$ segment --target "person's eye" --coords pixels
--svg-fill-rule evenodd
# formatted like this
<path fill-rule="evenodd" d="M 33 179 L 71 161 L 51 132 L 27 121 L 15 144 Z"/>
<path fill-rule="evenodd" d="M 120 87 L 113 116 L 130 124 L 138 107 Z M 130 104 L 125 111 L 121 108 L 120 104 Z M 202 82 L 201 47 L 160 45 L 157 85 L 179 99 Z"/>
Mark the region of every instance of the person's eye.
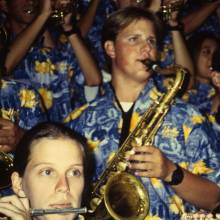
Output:
<path fill-rule="evenodd" d="M 139 38 L 137 37 L 139 36 L 133 36 L 129 37 L 128 41 L 132 43 L 137 42 Z"/>
<path fill-rule="evenodd" d="M 78 177 L 82 176 L 82 171 L 78 169 L 73 169 L 68 172 L 68 176 L 73 176 Z"/>
<path fill-rule="evenodd" d="M 202 51 L 202 55 L 204 55 L 205 56 L 210 54 L 210 50 L 208 49 L 203 49 Z"/>
<path fill-rule="evenodd" d="M 148 44 L 153 48 L 155 48 L 157 45 L 157 40 L 154 38 L 151 37 L 147 39 Z"/>
<path fill-rule="evenodd" d="M 40 171 L 40 175 L 45 176 L 51 176 L 53 174 L 53 170 L 51 169 L 44 169 Z"/>

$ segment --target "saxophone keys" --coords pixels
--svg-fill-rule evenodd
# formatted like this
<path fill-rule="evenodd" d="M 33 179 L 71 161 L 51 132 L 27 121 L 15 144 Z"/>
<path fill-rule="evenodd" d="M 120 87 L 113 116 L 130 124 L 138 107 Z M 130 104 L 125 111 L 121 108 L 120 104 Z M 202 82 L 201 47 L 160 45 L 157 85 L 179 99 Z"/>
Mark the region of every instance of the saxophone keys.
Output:
<path fill-rule="evenodd" d="M 106 188 L 106 185 L 102 185 L 99 190 L 101 195 L 105 195 L 104 194 Z"/>
<path fill-rule="evenodd" d="M 117 165 L 117 171 L 121 171 L 119 172 L 124 171 L 125 171 L 127 167 L 127 163 L 125 162 L 120 161 Z"/>
<path fill-rule="evenodd" d="M 100 198 L 96 197 L 94 198 L 90 201 L 90 206 L 91 210 L 96 210 L 97 206 L 98 207 L 102 200 Z"/>

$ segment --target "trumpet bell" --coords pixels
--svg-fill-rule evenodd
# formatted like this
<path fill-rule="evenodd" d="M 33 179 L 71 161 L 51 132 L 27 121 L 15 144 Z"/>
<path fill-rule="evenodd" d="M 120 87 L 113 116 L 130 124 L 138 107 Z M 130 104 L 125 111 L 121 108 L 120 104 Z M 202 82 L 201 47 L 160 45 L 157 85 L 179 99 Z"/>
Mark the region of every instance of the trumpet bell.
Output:
<path fill-rule="evenodd" d="M 77 16 L 77 12 L 78 2 L 77 0 L 69 0 L 69 2 L 65 3 L 65 4 L 59 1 L 60 0 L 55 0 L 54 3 L 53 7 L 53 11 L 51 15 L 51 18 L 54 23 L 59 25 L 64 23 L 64 18 L 66 14 L 72 13 L 72 17 L 76 17 Z"/>
<path fill-rule="evenodd" d="M 105 205 L 109 214 L 116 220 L 143 220 L 147 216 L 149 209 L 149 197 L 147 191 L 144 186 L 136 177 L 129 173 L 125 172 L 120 173 L 115 175 L 110 178 L 106 186 L 104 198 Z"/>

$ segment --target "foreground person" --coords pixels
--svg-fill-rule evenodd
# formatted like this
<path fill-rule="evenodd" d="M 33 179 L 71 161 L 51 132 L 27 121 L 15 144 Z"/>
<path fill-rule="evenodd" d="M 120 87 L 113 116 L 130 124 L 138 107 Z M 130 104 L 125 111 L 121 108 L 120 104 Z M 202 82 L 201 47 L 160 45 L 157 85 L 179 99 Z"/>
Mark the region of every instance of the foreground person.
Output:
<path fill-rule="evenodd" d="M 31 217 L 29 212 L 30 208 L 39 209 L 60 209 L 73 207 L 74 208 L 80 208 L 83 194 L 85 178 L 84 177 L 84 170 L 85 154 L 83 141 L 74 133 L 70 129 L 66 128 L 62 125 L 53 123 L 43 123 L 26 132 L 19 144 L 16 151 L 14 161 L 14 171 L 11 177 L 12 181 L 12 187 L 15 195 L 3 197 L 0 200 L 0 213 L 10 217 L 11 220 L 27 220 L 31 219 L 38 220 L 71 220 L 77 218 L 76 214 L 71 213 L 63 215 L 57 214 L 53 214 L 34 217 Z"/>
<path fill-rule="evenodd" d="M 105 94 L 66 118 L 67 125 L 74 129 L 88 139 L 91 154 L 95 157 L 96 163 L 94 178 L 94 183 L 108 165 L 109 161 L 135 126 L 146 110 L 157 100 L 160 94 L 155 85 L 151 70 L 142 63 L 146 60 L 156 60 L 157 55 L 158 35 L 160 27 L 156 16 L 148 11 L 133 7 L 127 7 L 110 15 L 103 28 L 103 41 L 105 50 L 111 62 L 111 69 L 112 79 L 111 83 L 105 85 Z M 136 144 L 133 148 L 132 154 L 127 159 L 129 168 L 135 175 L 139 177 L 149 193 L 150 205 L 148 217 L 159 219 L 179 219 L 182 213 L 195 211 L 200 208 L 208 210 L 214 209 L 220 201 L 220 189 L 217 184 L 220 180 L 220 161 L 216 138 L 210 125 L 196 109 L 180 100 L 176 99 L 175 103 L 171 105 L 169 110 L 162 122 L 152 144 L 148 145 Z"/>

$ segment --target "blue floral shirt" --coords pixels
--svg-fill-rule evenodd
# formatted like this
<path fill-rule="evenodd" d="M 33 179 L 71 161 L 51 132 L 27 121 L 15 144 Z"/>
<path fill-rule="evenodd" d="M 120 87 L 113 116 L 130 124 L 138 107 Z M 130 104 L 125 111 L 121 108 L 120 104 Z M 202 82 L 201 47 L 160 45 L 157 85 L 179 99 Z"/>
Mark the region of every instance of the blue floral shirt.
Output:
<path fill-rule="evenodd" d="M 201 83 L 197 82 L 196 84 L 196 88 L 187 92 L 188 93 L 184 94 L 183 99 L 185 101 L 196 106 L 203 115 L 207 116 L 208 120 L 212 123 L 213 127 L 216 132 L 218 139 L 219 141 L 220 139 L 220 128 L 219 130 L 220 125 L 217 124 L 216 120 L 216 116 L 217 112 L 211 113 L 212 102 L 214 97 L 216 94 L 215 88 L 211 85 L 206 83 Z"/>
<path fill-rule="evenodd" d="M 27 130 L 31 128 L 37 124 L 37 123 L 47 121 L 47 116 L 43 108 L 40 96 L 34 88 L 24 82 L 12 80 L 1 80 L 0 99 L 0 109 L 1 115 L 4 119 L 8 119 L 14 122 L 17 122 L 20 127 Z"/>
<path fill-rule="evenodd" d="M 106 62 L 104 50 L 102 44 L 102 30 L 104 23 L 107 18 L 109 14 L 116 10 L 113 3 L 112 4 L 112 0 L 101 0 L 97 9 L 93 24 L 87 36 L 88 43 L 94 56 L 97 61 L 99 66 L 102 70 L 106 68 Z M 90 0 L 81 0 L 79 9 L 81 14 L 85 13 L 88 7 Z"/>
<path fill-rule="evenodd" d="M 154 141 L 154 145 L 158 147 L 169 159 L 192 172 L 195 174 L 203 176 L 219 184 L 220 182 L 220 165 L 219 148 L 217 148 L 216 138 L 211 127 L 202 115 L 190 105 L 177 99 L 170 109 L 156 135 Z M 105 169 L 109 160 L 113 154 L 118 149 L 119 145 L 120 134 L 122 126 L 122 113 L 115 103 L 115 97 L 110 85 L 106 83 L 105 88 L 106 93 L 101 97 L 71 113 L 65 120 L 66 125 L 75 130 L 87 138 L 90 152 L 95 158 L 96 167 L 93 180 L 96 181 L 98 177 Z M 171 187 L 159 179 L 155 178 L 146 178 L 140 178 L 148 191 L 150 199 L 150 207 L 148 219 L 179 219 L 182 212 L 188 212 L 195 211 L 195 207 L 184 201 L 173 191 Z M 131 132 L 143 114 L 149 107 L 153 101 L 157 99 L 160 93 L 156 88 L 152 80 L 150 80 L 135 103 L 130 125 Z"/>
<path fill-rule="evenodd" d="M 74 109 L 86 103 L 87 102 L 84 91 L 85 80 L 82 72 L 79 66 L 79 64 L 74 54 L 71 46 L 64 34 L 60 33 L 57 26 L 57 29 L 51 28 L 51 32 L 56 42 L 56 45 L 53 49 L 44 47 L 42 38 L 37 39 L 36 41 L 19 64 L 18 64 L 13 72 L 13 79 L 26 80 L 38 91 L 42 98 L 45 107 L 51 121 L 56 121 L 61 122 L 66 115 Z"/>

